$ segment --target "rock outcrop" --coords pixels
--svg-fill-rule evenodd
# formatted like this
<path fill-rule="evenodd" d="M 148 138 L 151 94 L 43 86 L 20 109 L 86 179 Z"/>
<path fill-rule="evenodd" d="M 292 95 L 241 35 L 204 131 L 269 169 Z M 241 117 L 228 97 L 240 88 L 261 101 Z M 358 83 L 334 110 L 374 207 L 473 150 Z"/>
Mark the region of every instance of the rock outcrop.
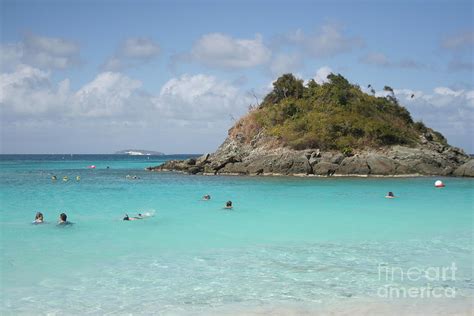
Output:
<path fill-rule="evenodd" d="M 474 177 L 474 159 L 472 159 L 463 164 L 459 167 L 453 172 L 453 175 L 463 177 L 461 176 L 468 177 Z"/>
<path fill-rule="evenodd" d="M 273 83 L 274 88 L 259 105 L 238 121 L 229 131 L 228 136 L 216 152 L 204 155 L 196 159 L 189 159 L 182 161 L 169 161 L 159 166 L 146 168 L 152 171 L 178 171 L 194 174 L 273 175 L 355 176 L 397 176 L 420 175 L 464 176 L 472 177 L 474 173 L 474 161 L 460 149 L 449 145 L 443 135 L 427 127 L 421 122 L 414 122 L 408 110 L 399 103 L 392 88 L 387 86 L 383 89 L 390 93 L 385 97 L 367 94 L 357 85 L 353 85 L 341 75 L 330 74 L 323 85 L 310 80 L 305 86 L 304 81 L 289 74 L 284 74 Z"/>
<path fill-rule="evenodd" d="M 230 132 L 228 137 L 215 153 L 204 155 L 196 159 L 178 160 L 169 161 L 159 166 L 146 168 L 151 171 L 177 171 L 192 174 L 219 175 L 290 175 L 301 176 L 305 175 L 324 176 L 407 176 L 428 175 L 459 176 L 474 177 L 474 161 L 460 149 L 450 146 L 427 140 L 414 147 L 408 147 L 399 145 L 386 147 L 365 149 L 349 154 L 344 154 L 337 151 L 322 151 L 318 149 L 295 150 L 275 145 L 276 140 L 261 133 L 257 135 L 250 141 L 246 141 L 244 135 L 235 135 Z"/>

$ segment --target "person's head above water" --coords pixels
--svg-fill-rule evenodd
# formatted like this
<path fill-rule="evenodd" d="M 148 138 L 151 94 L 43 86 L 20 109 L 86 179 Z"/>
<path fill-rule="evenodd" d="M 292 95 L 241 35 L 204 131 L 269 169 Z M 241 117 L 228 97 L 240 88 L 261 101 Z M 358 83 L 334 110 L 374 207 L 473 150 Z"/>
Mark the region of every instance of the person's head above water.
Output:
<path fill-rule="evenodd" d="M 35 222 L 43 222 L 44 218 L 43 220 L 43 214 L 41 212 L 37 212 L 35 216 Z"/>
<path fill-rule="evenodd" d="M 127 215 L 129 214 L 125 214 L 124 218 L 122 219 L 125 221 L 130 220 L 129 216 Z"/>
<path fill-rule="evenodd" d="M 395 198 L 395 197 L 393 193 L 394 192 L 389 191 L 385 197 L 388 198 Z"/>
<path fill-rule="evenodd" d="M 67 215 L 65 213 L 61 213 L 59 217 L 61 223 L 62 221 L 63 223 L 67 221 Z"/>
<path fill-rule="evenodd" d="M 208 194 L 207 194 L 203 196 L 203 199 L 206 200 L 210 200 L 211 198 L 212 197 Z"/>
<path fill-rule="evenodd" d="M 226 208 L 232 208 L 232 200 L 231 202 L 230 200 L 226 202 Z"/>

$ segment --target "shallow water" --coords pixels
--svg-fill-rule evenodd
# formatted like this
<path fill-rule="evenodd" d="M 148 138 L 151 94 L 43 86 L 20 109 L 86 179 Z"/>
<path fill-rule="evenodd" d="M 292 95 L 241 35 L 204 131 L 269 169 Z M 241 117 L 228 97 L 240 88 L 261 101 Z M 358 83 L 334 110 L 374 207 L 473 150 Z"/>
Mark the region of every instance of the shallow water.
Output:
<path fill-rule="evenodd" d="M 119 156 L 103 155 L 39 156 L 1 156 L 1 201 L 0 205 L 1 253 L 1 313 L 14 314 L 161 314 L 206 313 L 224 310 L 228 307 L 303 306 L 307 308 L 332 307 L 373 299 L 394 301 L 380 295 L 387 284 L 400 288 L 415 288 L 455 289 L 456 301 L 473 297 L 473 203 L 474 183 L 472 179 L 444 178 L 446 189 L 433 188 L 434 178 L 364 179 L 360 178 L 217 177 L 145 172 L 144 167 L 178 157 Z M 437 279 L 425 273 L 415 280 L 402 279 L 398 271 L 387 280 L 386 269 L 396 268 L 405 272 L 411 267 L 424 271 L 450 266 L 455 263 L 456 275 Z M 60 212 L 66 212 L 73 226 L 59 228 L 55 223 Z M 131 222 L 121 221 L 124 214 L 150 213 L 151 217 Z M 36 211 L 42 211 L 48 224 L 31 225 Z M 228 199 L 235 203 L 231 212 L 222 208 Z M 399 198 L 384 199 L 386 191 L 393 191 Z M 205 193 L 213 196 L 209 202 L 200 200 Z M 126 175 L 137 175 L 139 179 L 127 179 Z M 65 174 L 70 178 L 66 183 L 61 180 Z M 53 174 L 58 176 L 58 181 L 50 181 Z M 86 168 L 92 164 L 98 167 L 93 170 Z M 416 298 L 417 303 L 428 298 Z"/>

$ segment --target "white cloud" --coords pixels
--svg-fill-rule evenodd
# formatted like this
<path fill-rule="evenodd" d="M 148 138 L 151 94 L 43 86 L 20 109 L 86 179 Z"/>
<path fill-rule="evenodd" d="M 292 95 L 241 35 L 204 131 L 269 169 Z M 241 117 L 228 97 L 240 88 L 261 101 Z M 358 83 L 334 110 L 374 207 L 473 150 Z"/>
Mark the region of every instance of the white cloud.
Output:
<path fill-rule="evenodd" d="M 108 58 L 102 66 L 101 68 L 106 71 L 118 71 L 124 68 L 125 68 L 121 59 L 115 56 L 112 56 Z"/>
<path fill-rule="evenodd" d="M 471 30 L 467 31 L 460 32 L 446 36 L 442 39 L 440 44 L 442 48 L 453 51 L 457 51 L 467 49 L 472 50 L 474 46 L 474 31 Z"/>
<path fill-rule="evenodd" d="M 463 60 L 458 57 L 453 59 L 449 62 L 447 67 L 449 71 L 456 72 L 461 71 L 465 71 L 470 72 L 474 71 L 474 63 L 473 61 L 469 61 Z"/>
<path fill-rule="evenodd" d="M 464 90 L 455 91 L 447 87 L 436 87 L 434 90 L 435 93 L 439 95 L 452 96 L 456 97 L 460 96 L 464 94 Z"/>
<path fill-rule="evenodd" d="M 270 72 L 275 76 L 281 75 L 287 73 L 294 73 L 302 67 L 302 60 L 301 56 L 295 53 L 285 54 L 287 53 L 280 53 L 273 58 L 269 66 Z"/>
<path fill-rule="evenodd" d="M 235 87 L 229 83 L 221 81 L 214 77 L 201 74 L 197 75 L 189 75 L 185 74 L 178 78 L 174 78 L 165 83 L 160 92 L 159 96 L 154 99 L 154 102 L 161 115 L 169 118 L 181 120 L 197 120 L 204 119 L 213 121 L 218 120 L 228 119 L 231 115 L 237 118 L 245 112 L 248 106 L 252 101 L 248 95 L 243 94 Z"/>
<path fill-rule="evenodd" d="M 421 98 L 422 98 L 426 95 L 421 91 L 420 90 L 404 89 L 394 89 L 394 93 L 396 97 L 402 97 L 409 101 L 414 100 Z M 378 91 L 380 92 L 376 92 L 376 96 L 384 96 L 391 95 L 391 93 L 387 91 Z"/>
<path fill-rule="evenodd" d="M 161 50 L 159 44 L 151 39 L 145 38 L 128 38 L 121 43 L 115 54 L 108 58 L 104 63 L 101 68 L 106 71 L 119 71 L 128 68 L 136 67 L 144 64 L 156 58 L 159 54 Z"/>
<path fill-rule="evenodd" d="M 147 59 L 156 57 L 160 52 L 160 47 L 157 43 L 150 39 L 146 38 L 130 38 L 126 39 L 122 45 L 121 50 L 123 56 L 130 58 Z"/>
<path fill-rule="evenodd" d="M 11 44 L 6 44 L 0 45 L 0 62 L 1 68 L 0 66 L 1 71 L 6 71 L 14 69 L 18 65 L 22 63 L 23 53 L 23 45 L 19 43 L 15 43 Z"/>
<path fill-rule="evenodd" d="M 427 68 L 427 66 L 414 60 L 407 58 L 397 61 L 390 60 L 385 54 L 378 52 L 372 52 L 360 57 L 359 61 L 364 64 L 377 66 L 380 67 L 396 67 L 401 68 L 416 69 Z"/>
<path fill-rule="evenodd" d="M 379 66 L 389 66 L 390 62 L 386 55 L 377 52 L 373 52 L 367 54 L 360 59 L 361 62 L 367 64 Z"/>
<path fill-rule="evenodd" d="M 441 39 L 440 43 L 440 47 L 446 51 L 452 53 L 451 59 L 447 65 L 446 69 L 451 72 L 461 72 L 463 71 L 472 73 L 474 69 L 474 61 L 472 55 L 474 51 L 474 30 L 468 30 L 466 31 L 461 31 L 448 35 Z"/>
<path fill-rule="evenodd" d="M 50 69 L 64 69 L 70 66 L 77 64 L 79 59 L 79 46 L 74 42 L 64 39 L 58 38 L 37 36 L 30 34 L 25 37 L 24 44 L 23 61 L 28 64 L 41 68 Z"/>
<path fill-rule="evenodd" d="M 0 74 L 0 105 L 6 120 L 22 120 L 29 117 L 33 118 L 64 119 L 73 120 L 87 117 L 98 118 L 120 118 L 133 119 L 141 116 L 152 107 L 150 98 L 140 91 L 141 82 L 130 78 L 122 74 L 109 72 L 101 73 L 93 80 L 75 92 L 70 90 L 70 84 L 68 78 L 56 84 L 52 82 L 50 73 L 25 65 L 21 65 L 13 72 Z"/>
<path fill-rule="evenodd" d="M 75 91 L 71 91 L 68 79 L 57 84 L 53 83 L 50 72 L 43 71 L 26 65 L 21 65 L 14 72 L 0 74 L 0 105 L 6 121 L 23 121 L 29 118 L 39 118 L 69 120 L 108 119 L 112 121 L 154 121 L 158 119 L 172 119 L 187 122 L 198 120 L 205 120 L 209 122 L 228 120 L 231 115 L 237 118 L 243 114 L 254 100 L 248 95 L 232 84 L 221 80 L 215 77 L 201 74 L 195 75 L 184 75 L 180 77 L 171 79 L 163 85 L 159 94 L 155 95 L 149 94 L 141 89 L 142 83 L 123 74 L 114 72 L 104 72 L 97 75 L 94 79 Z"/>
<path fill-rule="evenodd" d="M 316 33 L 309 35 L 304 34 L 303 30 L 298 30 L 293 33 L 288 35 L 287 38 L 288 42 L 299 45 L 311 56 L 317 58 L 325 58 L 334 56 L 340 54 L 349 52 L 360 47 L 364 46 L 364 41 L 358 37 L 353 37 L 345 35 L 339 26 L 332 24 L 325 24 Z"/>
<path fill-rule="evenodd" d="M 424 93 L 420 91 L 414 91 L 410 89 L 395 89 L 394 91 L 397 98 L 399 98 L 401 103 L 407 107 L 415 120 L 422 120 L 428 126 L 443 133 L 447 137 L 449 142 L 459 146 L 471 146 L 465 149 L 469 151 L 474 150 L 472 140 L 474 116 L 474 90 L 454 90 L 447 87 L 437 87 L 430 93 Z"/>
<path fill-rule="evenodd" d="M 394 63 L 394 66 L 402 68 L 414 69 L 431 68 L 432 68 L 432 66 L 421 63 L 412 59 L 406 58 Z"/>
<path fill-rule="evenodd" d="M 40 51 L 54 56 L 69 56 L 77 53 L 79 49 L 78 45 L 70 41 L 61 38 L 47 37 L 38 36 L 30 34 L 25 37 L 25 46 L 30 47 L 34 50 Z"/>
<path fill-rule="evenodd" d="M 2 70 L 11 70 L 21 63 L 26 64 L 43 69 L 64 69 L 79 63 L 79 55 L 80 49 L 78 44 L 68 40 L 60 38 L 37 36 L 33 34 L 29 34 L 24 37 L 22 41 L 18 43 L 11 43 L 3 44 L 0 51 L 2 56 Z"/>
<path fill-rule="evenodd" d="M 318 69 L 314 78 L 314 81 L 315 79 L 316 83 L 321 84 L 328 82 L 327 76 L 332 73 L 333 73 L 333 71 L 330 67 L 326 66 L 324 66 Z"/>
<path fill-rule="evenodd" d="M 57 87 L 53 87 L 50 78 L 50 73 L 25 65 L 19 65 L 14 72 L 8 73 L 4 73 L 0 75 L 0 105 L 4 114 L 12 112 L 21 115 L 35 115 L 45 113 L 59 106 L 67 99 L 69 85 L 69 81 L 65 80 L 59 83 Z"/>
<path fill-rule="evenodd" d="M 257 34 L 254 39 L 237 39 L 221 33 L 211 33 L 203 36 L 194 44 L 190 55 L 191 59 L 208 66 L 222 68 L 247 68 L 257 66 L 268 62 L 271 57 L 271 52 L 269 48 L 264 45 L 261 35 Z"/>
<path fill-rule="evenodd" d="M 99 117 L 109 117 L 122 115 L 124 113 L 132 113 L 137 110 L 140 110 L 141 105 L 135 101 L 137 101 L 135 93 L 142 85 L 140 81 L 132 79 L 120 73 L 107 72 L 99 74 L 92 82 L 85 85 L 72 96 L 71 100 L 74 107 L 74 113 L 84 116 Z"/>

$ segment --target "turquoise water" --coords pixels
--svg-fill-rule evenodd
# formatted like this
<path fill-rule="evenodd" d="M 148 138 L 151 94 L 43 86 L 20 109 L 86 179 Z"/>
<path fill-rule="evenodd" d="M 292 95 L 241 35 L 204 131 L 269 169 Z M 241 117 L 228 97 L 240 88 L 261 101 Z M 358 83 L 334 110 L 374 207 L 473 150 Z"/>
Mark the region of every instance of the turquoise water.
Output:
<path fill-rule="evenodd" d="M 456 277 L 445 280 L 395 280 L 398 285 L 421 286 L 429 281 L 432 286 L 455 288 L 457 297 L 471 298 L 474 290 L 473 269 L 473 203 L 474 183 L 473 179 L 441 178 L 448 185 L 443 189 L 434 189 L 432 177 L 383 179 L 351 178 L 217 177 L 145 172 L 144 168 L 176 157 L 116 156 L 108 155 L 39 156 L 1 156 L 1 201 L 0 205 L 1 255 L 1 314 L 97 314 L 204 313 L 227 306 L 259 306 L 285 304 L 328 305 L 380 297 L 379 288 L 385 284 L 378 272 L 380 266 L 427 269 L 457 264 Z M 153 215 L 145 219 L 128 222 L 121 221 L 124 214 L 147 213 Z M 61 228 L 55 225 L 60 212 L 65 212 L 74 226 Z M 47 224 L 31 225 L 36 211 L 43 212 Z M 235 203 L 232 212 L 221 209 L 228 199 Z M 384 199 L 386 191 L 393 191 L 399 198 Z M 211 201 L 200 201 L 204 193 L 212 196 Z M 126 175 L 137 175 L 139 179 L 127 179 Z M 52 174 L 60 179 L 55 182 L 50 180 Z M 93 171 L 86 167 L 93 164 L 97 166 Z M 70 180 L 63 183 L 62 176 L 68 176 Z"/>

